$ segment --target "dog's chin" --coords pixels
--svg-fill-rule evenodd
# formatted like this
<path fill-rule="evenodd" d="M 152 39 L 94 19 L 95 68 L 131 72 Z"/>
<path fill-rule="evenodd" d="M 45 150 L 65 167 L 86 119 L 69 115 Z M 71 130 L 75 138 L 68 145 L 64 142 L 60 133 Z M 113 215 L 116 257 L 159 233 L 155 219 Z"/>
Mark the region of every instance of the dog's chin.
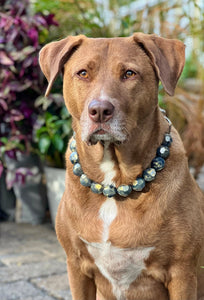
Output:
<path fill-rule="evenodd" d="M 97 132 L 89 136 L 88 141 L 88 145 L 94 145 L 98 143 L 99 142 L 103 144 L 106 143 L 111 143 L 118 144 L 118 146 L 122 142 L 115 137 L 109 133 L 103 132 L 105 133 L 97 133 Z"/>

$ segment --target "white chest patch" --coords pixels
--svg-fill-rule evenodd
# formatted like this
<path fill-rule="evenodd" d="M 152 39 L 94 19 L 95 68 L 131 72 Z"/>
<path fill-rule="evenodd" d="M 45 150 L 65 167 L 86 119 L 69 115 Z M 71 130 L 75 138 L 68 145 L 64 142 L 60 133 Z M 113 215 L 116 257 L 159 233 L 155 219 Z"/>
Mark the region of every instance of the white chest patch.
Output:
<path fill-rule="evenodd" d="M 106 242 L 108 240 L 109 234 L 109 228 L 114 219 L 116 218 L 117 214 L 117 206 L 115 201 L 114 198 L 107 198 L 105 202 L 102 205 L 99 211 L 99 217 L 103 222 L 103 229 L 102 238 L 102 242 Z"/>
<path fill-rule="evenodd" d="M 117 214 L 117 207 L 116 202 L 113 197 L 111 198 L 107 198 L 105 202 L 102 205 L 99 211 L 99 218 L 103 221 L 103 225 L 102 242 L 106 242 L 108 240 L 109 232 L 109 228 L 114 219 L 116 218 Z M 111 160 L 111 155 L 108 149 L 108 145 L 107 143 L 104 147 L 104 155 L 103 160 L 100 166 L 101 171 L 104 173 L 104 179 L 102 183 L 105 185 L 109 185 L 113 184 L 114 186 L 113 178 L 115 177 L 116 173 L 114 169 L 114 163 L 112 159 Z"/>
<path fill-rule="evenodd" d="M 116 171 L 114 169 L 114 163 L 112 159 L 111 160 L 111 155 L 109 150 L 106 148 L 108 148 L 108 144 L 104 146 L 104 154 L 103 161 L 101 163 L 100 168 L 101 170 L 104 174 L 104 181 L 102 183 L 105 185 L 109 185 L 113 184 L 114 185 L 113 179 L 116 175 Z"/>
<path fill-rule="evenodd" d="M 148 258 L 151 251 L 155 247 L 150 247 L 142 248 L 144 247 L 129 249 L 122 249 L 112 246 L 110 242 L 100 243 L 88 243 L 87 241 L 83 241 L 87 244 L 87 248 L 89 252 L 94 259 L 96 265 L 105 278 L 106 277 L 112 285 L 112 290 L 117 300 L 126 300 L 126 292 L 132 282 L 134 282 L 141 273 L 145 268 L 144 260 Z"/>
<path fill-rule="evenodd" d="M 99 213 L 99 219 L 103 221 L 103 228 L 101 240 L 101 243 L 90 243 L 82 238 L 81 238 L 87 246 L 87 248 L 90 254 L 94 259 L 95 263 L 100 271 L 109 281 L 112 285 L 113 294 L 114 294 L 117 300 L 125 300 L 126 298 L 125 294 L 129 287 L 131 283 L 137 279 L 137 278 L 145 268 L 144 260 L 148 258 L 151 250 L 155 248 L 154 247 L 122 249 L 113 246 L 109 240 L 108 242 L 109 234 L 109 230 L 110 226 L 117 216 L 118 211 L 116 201 L 113 197 L 111 198 L 107 198 L 100 208 Z M 104 178 L 103 185 L 109 185 L 114 184 L 113 179 L 117 173 L 114 169 L 114 163 L 111 159 L 111 156 L 108 147 L 104 147 L 104 157 L 102 162 L 100 168 L 104 173 Z"/>

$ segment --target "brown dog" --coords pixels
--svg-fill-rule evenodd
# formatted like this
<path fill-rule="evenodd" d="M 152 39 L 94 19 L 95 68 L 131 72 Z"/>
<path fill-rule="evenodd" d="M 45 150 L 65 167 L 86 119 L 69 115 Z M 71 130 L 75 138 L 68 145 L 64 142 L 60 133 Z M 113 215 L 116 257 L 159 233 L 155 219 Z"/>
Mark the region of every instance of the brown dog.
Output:
<path fill-rule="evenodd" d="M 160 79 L 165 90 L 169 95 L 173 95 L 175 87 L 184 65 L 184 45 L 180 41 L 161 38 L 155 35 L 137 33 L 128 38 L 94 39 L 83 36 L 70 37 L 45 45 L 40 54 L 40 65 L 49 83 L 46 95 L 50 92 L 53 83 L 59 72 L 63 70 L 64 78 L 63 92 L 67 108 L 72 115 L 78 156 L 75 152 L 75 139 L 67 151 L 67 165 L 66 188 L 58 210 L 56 228 L 58 237 L 67 254 L 68 273 L 73 300 L 95 300 L 97 292 L 99 299 L 114 300 L 204 300 L 204 271 L 201 267 L 204 263 L 203 251 L 204 229 L 204 202 L 203 195 L 189 173 L 186 155 L 180 138 L 176 130 L 172 127 L 171 134 L 173 141 L 166 141 L 166 148 L 157 150 L 159 146 L 164 147 L 164 135 L 170 131 L 169 124 L 160 111 L 158 105 L 158 84 Z M 155 169 L 148 169 L 157 153 L 165 167 L 155 175 Z M 163 157 L 164 152 L 169 150 L 171 155 Z M 71 153 L 72 163 L 68 160 Z M 145 188 L 140 187 L 145 182 Z M 141 182 L 135 181 L 139 177 Z M 78 164 L 79 157 L 81 166 Z"/>

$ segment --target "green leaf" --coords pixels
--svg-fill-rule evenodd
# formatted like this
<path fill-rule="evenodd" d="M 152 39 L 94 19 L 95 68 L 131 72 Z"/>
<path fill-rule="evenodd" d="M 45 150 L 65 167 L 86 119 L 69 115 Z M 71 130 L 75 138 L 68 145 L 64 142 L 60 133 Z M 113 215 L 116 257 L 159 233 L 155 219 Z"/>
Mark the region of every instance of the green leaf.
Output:
<path fill-rule="evenodd" d="M 58 117 L 54 115 L 54 116 L 50 114 L 51 115 L 48 115 L 46 119 L 46 123 L 50 125 L 51 123 L 58 120 L 59 118 Z"/>
<path fill-rule="evenodd" d="M 64 143 L 60 135 L 59 134 L 55 134 L 53 138 L 52 137 L 52 142 L 55 148 L 60 152 L 62 151 L 64 147 Z"/>
<path fill-rule="evenodd" d="M 5 144 L 8 142 L 8 138 L 4 137 L 2 137 L 1 139 L 0 137 L 0 141 L 4 143 Z"/>
<path fill-rule="evenodd" d="M 62 119 L 66 119 L 70 117 L 70 114 L 66 107 L 67 106 L 63 106 L 61 110 L 61 117 Z"/>
<path fill-rule="evenodd" d="M 5 146 L 1 146 L 0 149 L 0 157 L 3 157 L 4 154 L 6 150 L 7 150 Z"/>
<path fill-rule="evenodd" d="M 49 106 L 50 106 L 52 102 L 46 97 L 42 96 L 39 96 L 35 101 L 35 107 L 38 107 L 42 106 L 43 110 L 46 111 Z"/>
<path fill-rule="evenodd" d="M 72 129 L 71 125 L 72 121 L 70 118 L 68 121 L 67 119 L 66 123 L 65 121 L 62 127 L 63 131 L 63 132 L 65 135 L 69 135 L 71 133 Z"/>
<path fill-rule="evenodd" d="M 46 154 L 50 146 L 51 142 L 51 141 L 48 135 L 42 135 L 40 138 L 38 143 L 40 151 L 42 154 Z"/>
<path fill-rule="evenodd" d="M 26 55 L 24 56 L 27 56 L 36 51 L 36 48 L 32 46 L 28 46 L 24 48 L 23 48 L 21 52 L 22 53 Z"/>
<path fill-rule="evenodd" d="M 55 123 L 55 124 L 59 129 L 64 123 L 65 122 L 67 121 L 63 120 L 57 120 Z"/>
<path fill-rule="evenodd" d="M 44 126 L 42 127 L 37 130 L 36 131 L 36 137 L 39 139 L 42 134 L 47 133 L 47 128 Z"/>
<path fill-rule="evenodd" d="M 47 38 L 49 34 L 49 31 L 45 28 L 44 28 L 40 31 L 39 36 L 39 43 L 41 44 L 45 43 Z"/>
<path fill-rule="evenodd" d="M 50 117 L 51 119 L 53 115 L 49 112 L 47 110 L 45 113 L 45 119 L 46 121 L 50 119 Z"/>

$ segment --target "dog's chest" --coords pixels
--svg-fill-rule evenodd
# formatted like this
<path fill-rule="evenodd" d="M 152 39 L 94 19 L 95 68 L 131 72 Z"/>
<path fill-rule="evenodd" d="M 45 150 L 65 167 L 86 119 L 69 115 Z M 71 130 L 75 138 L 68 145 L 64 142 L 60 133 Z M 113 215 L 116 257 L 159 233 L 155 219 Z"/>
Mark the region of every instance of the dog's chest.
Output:
<path fill-rule="evenodd" d="M 117 300 L 126 299 L 125 294 L 129 287 L 132 282 L 134 282 L 141 273 L 146 268 L 144 260 L 148 258 L 153 247 L 124 248 L 114 247 L 109 240 L 109 228 L 111 224 L 117 216 L 117 205 L 115 200 L 112 198 L 106 200 L 101 207 L 99 213 L 99 217 L 103 222 L 103 230 L 101 234 L 101 242 L 99 243 L 89 242 L 82 239 L 86 245 L 88 251 L 94 260 L 94 262 L 103 276 L 111 283 L 113 293 Z"/>
<path fill-rule="evenodd" d="M 134 282 L 141 273 L 146 268 L 145 261 L 148 258 L 153 247 L 124 248 L 116 247 L 111 244 L 110 235 L 110 227 L 111 225 L 115 226 L 114 221 L 118 215 L 118 208 L 116 200 L 113 197 L 105 199 L 98 212 L 98 218 L 102 224 L 100 241 L 98 243 L 87 241 L 82 238 L 86 246 L 89 253 L 93 258 L 96 265 L 101 273 L 111 284 L 113 293 L 117 300 L 125 299 L 125 293 L 128 289 L 131 283 Z M 104 180 L 103 184 L 114 184 L 113 179 L 115 177 L 114 164 L 110 157 L 110 153 L 106 151 L 101 165 L 101 169 L 104 173 Z"/>
<path fill-rule="evenodd" d="M 123 249 L 112 246 L 110 241 L 105 243 L 91 243 L 87 244 L 87 248 L 89 252 L 94 259 L 95 264 L 96 264 L 100 271 L 113 285 L 126 290 L 129 286 L 141 273 L 145 268 L 145 259 L 147 259 L 151 250 L 153 249 L 152 247 L 129 249 Z"/>

